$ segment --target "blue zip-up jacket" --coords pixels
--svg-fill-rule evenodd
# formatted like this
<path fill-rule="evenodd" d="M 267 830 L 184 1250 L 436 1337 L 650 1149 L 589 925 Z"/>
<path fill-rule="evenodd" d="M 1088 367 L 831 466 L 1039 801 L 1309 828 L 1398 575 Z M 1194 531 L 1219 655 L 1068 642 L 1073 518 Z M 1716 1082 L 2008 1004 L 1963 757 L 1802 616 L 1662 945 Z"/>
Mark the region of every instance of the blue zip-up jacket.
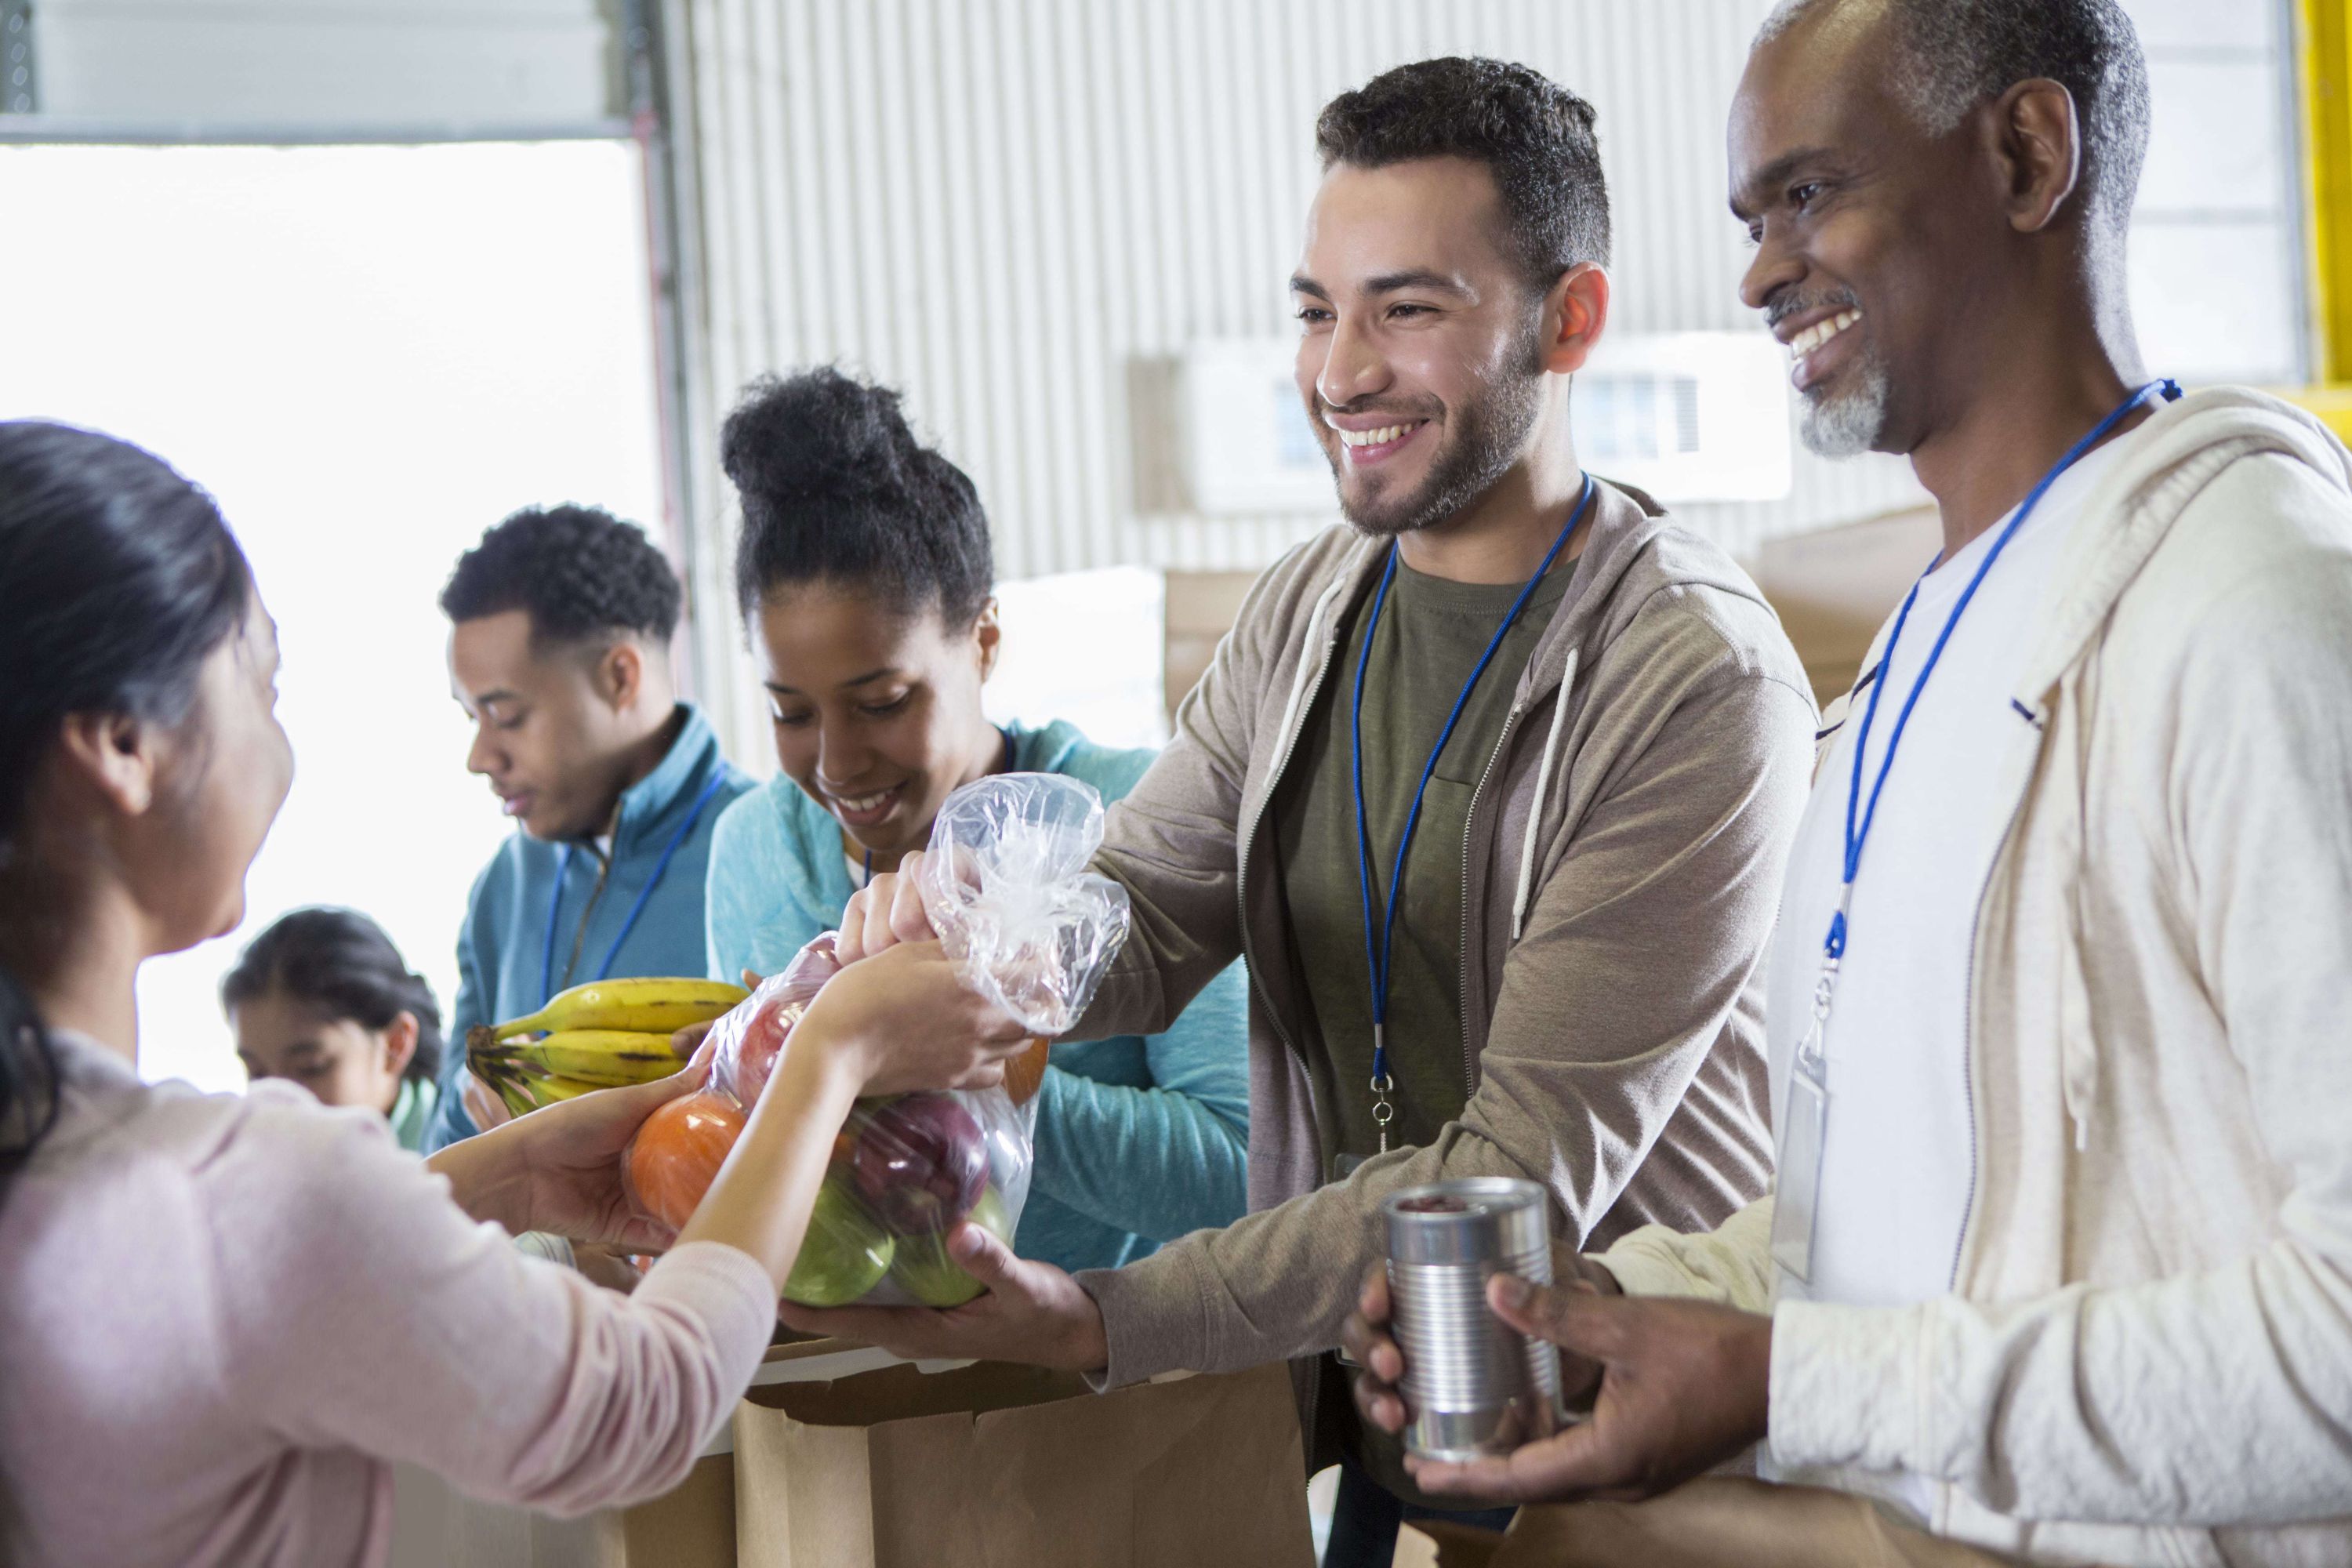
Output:
<path fill-rule="evenodd" d="M 1245 1209 L 1248 1096 L 1245 979 L 1237 963 L 1205 988 L 1165 1034 L 1055 1044 L 1037 1104 L 1037 1165 L 1013 1243 L 1020 1255 L 1074 1269 L 1123 1265 L 1190 1231 L 1229 1225 Z M 838 822 L 787 778 L 780 776 L 732 805 L 719 825 L 708 884 L 709 973 L 735 980 L 745 968 L 773 974 L 810 939 L 836 926 L 854 889 Z M 1058 721 L 1039 731 L 1008 725 L 1015 771 L 1063 773 L 1092 784 L 1108 802 L 1122 797 L 1140 779 L 1156 753 L 1096 746 L 1073 726 Z"/>
<path fill-rule="evenodd" d="M 555 883 L 568 847 L 517 832 L 504 843 L 474 883 L 458 943 L 459 977 L 436 1116 L 427 1141 L 428 1152 L 478 1132 L 461 1100 L 467 1029 L 536 1012 L 552 993 L 595 977 L 611 952 L 610 976 L 700 976 L 705 967 L 704 880 L 717 825 L 729 805 L 755 784 L 726 761 L 709 721 L 692 704 L 680 704 L 686 722 L 660 764 L 622 795 L 609 869 L 593 845 L 572 845 L 560 894 Z M 622 930 L 667 848 L 691 815 L 695 816 L 625 939 Z M 552 962 L 542 974 L 553 923 Z"/>

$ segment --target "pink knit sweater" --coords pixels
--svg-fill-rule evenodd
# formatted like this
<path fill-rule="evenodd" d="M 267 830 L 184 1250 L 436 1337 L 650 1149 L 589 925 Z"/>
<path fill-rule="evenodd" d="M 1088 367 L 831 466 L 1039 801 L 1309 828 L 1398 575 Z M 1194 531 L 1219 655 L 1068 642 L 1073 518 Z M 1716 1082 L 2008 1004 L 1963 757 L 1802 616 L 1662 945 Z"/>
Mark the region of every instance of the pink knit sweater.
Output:
<path fill-rule="evenodd" d="M 63 1117 L 27 1170 L 0 1191 L 0 1560 L 15 1565 L 267 1564 L 295 1568 L 381 1563 L 389 1544 L 392 1459 L 420 1463 L 474 1496 L 565 1514 L 645 1499 L 678 1482 L 748 1383 L 773 1328 L 773 1286 L 749 1255 L 709 1242 L 677 1248 L 627 1298 L 519 1252 L 498 1227 L 473 1223 L 374 1115 L 320 1109 L 299 1089 L 261 1083 L 244 1097 L 203 1095 L 180 1083 L 149 1087 L 97 1043 L 65 1037 Z"/>

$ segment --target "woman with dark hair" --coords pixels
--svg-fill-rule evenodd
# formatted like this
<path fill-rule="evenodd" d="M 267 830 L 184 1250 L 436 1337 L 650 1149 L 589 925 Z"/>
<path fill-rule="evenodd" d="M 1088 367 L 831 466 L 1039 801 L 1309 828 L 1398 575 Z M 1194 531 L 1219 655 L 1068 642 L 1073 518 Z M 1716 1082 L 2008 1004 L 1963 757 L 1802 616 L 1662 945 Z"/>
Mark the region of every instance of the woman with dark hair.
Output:
<path fill-rule="evenodd" d="M 384 1113 L 401 1147 L 423 1153 L 437 1099 L 437 1077 L 444 1048 L 439 1005 L 427 982 L 411 971 L 387 934 L 368 916 L 348 909 L 313 908 L 290 911 L 253 940 L 222 984 L 221 994 L 241 1058 L 251 1079 L 285 1079 L 299 1084 L 324 1106 L 364 1106 Z"/>
<path fill-rule="evenodd" d="M 1155 753 L 1097 746 L 1067 722 L 996 727 L 984 715 L 981 695 L 1000 647 L 988 521 L 972 483 L 950 459 L 912 435 L 895 393 L 825 368 L 751 385 L 722 429 L 722 461 L 743 502 L 737 594 L 766 690 L 782 776 L 733 803 L 713 836 L 706 918 L 714 976 L 775 972 L 805 942 L 837 924 L 855 889 L 927 843 L 934 816 L 953 789 L 986 774 L 1012 771 L 1066 773 L 1116 801 L 1136 784 Z M 1120 1266 L 1191 1230 L 1230 1224 L 1245 1207 L 1248 1097 L 1245 981 L 1238 964 L 1205 989 L 1166 1034 L 1055 1044 L 1038 1100 L 1037 1172 L 1013 1241 L 1017 1253 L 1072 1269 Z"/>
<path fill-rule="evenodd" d="M 376 1564 L 387 1555 L 393 1459 L 421 1464 L 481 1497 L 562 1513 L 629 1502 L 674 1486 L 730 1411 L 761 1355 L 838 1129 L 856 1094 L 995 1079 L 1021 1031 L 987 1019 L 936 946 L 906 963 L 856 965 L 810 1007 L 779 1077 L 796 1080 L 761 1101 L 701 1207 L 677 1235 L 632 1215 L 617 1158 L 648 1115 L 699 1081 L 700 1065 L 657 1084 L 602 1091 L 527 1116 L 420 1163 L 373 1119 L 342 1115 L 268 1081 L 237 1098 L 137 1079 L 140 963 L 235 928 L 246 874 L 290 784 L 291 752 L 275 716 L 276 637 L 237 545 L 205 494 L 139 448 L 64 426 L 0 422 L 0 1561 L 23 1568 L 93 1564 Z M 631 1297 L 615 1294 L 505 1244 L 492 1225 L 667 1252 Z M 1002 1042 L 947 1056 L 877 1028 L 877 997 L 915 993 Z"/>

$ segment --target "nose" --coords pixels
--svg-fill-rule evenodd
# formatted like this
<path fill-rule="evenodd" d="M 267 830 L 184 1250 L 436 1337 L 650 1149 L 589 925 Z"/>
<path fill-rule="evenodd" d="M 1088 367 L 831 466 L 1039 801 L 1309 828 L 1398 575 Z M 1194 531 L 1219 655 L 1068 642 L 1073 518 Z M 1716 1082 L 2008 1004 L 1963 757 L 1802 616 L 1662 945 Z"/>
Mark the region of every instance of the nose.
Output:
<path fill-rule="evenodd" d="M 1775 239 L 1769 226 L 1740 283 L 1740 298 L 1748 308 L 1762 311 L 1779 292 L 1801 281 L 1805 269 L 1802 259 L 1792 253 L 1784 241 Z"/>
<path fill-rule="evenodd" d="M 488 777 L 494 772 L 494 752 L 487 725 L 478 722 L 473 739 L 467 756 L 467 767 L 469 773 Z"/>
<path fill-rule="evenodd" d="M 1327 341 L 1324 363 L 1316 378 L 1317 390 L 1325 403 L 1339 408 L 1386 389 L 1391 379 L 1383 355 L 1351 311 L 1341 310 Z"/>
<path fill-rule="evenodd" d="M 857 725 L 829 719 L 820 721 L 815 773 L 820 786 L 829 789 L 846 788 L 860 781 L 871 760 L 871 748 L 860 742 L 856 736 Z"/>

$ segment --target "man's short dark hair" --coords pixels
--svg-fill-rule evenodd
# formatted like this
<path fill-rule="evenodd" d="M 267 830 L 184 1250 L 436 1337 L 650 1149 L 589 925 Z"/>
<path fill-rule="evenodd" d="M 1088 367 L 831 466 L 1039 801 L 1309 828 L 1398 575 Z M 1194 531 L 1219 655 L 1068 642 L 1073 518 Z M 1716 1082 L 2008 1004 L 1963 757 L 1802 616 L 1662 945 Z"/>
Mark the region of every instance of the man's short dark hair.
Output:
<path fill-rule="evenodd" d="M 486 531 L 478 544 L 462 555 L 440 597 L 441 609 L 456 623 L 520 609 L 530 614 L 534 640 L 576 643 L 633 632 L 659 646 L 670 640 L 683 605 L 681 586 L 669 563 L 641 529 L 597 508 L 564 505 L 519 510 Z"/>
<path fill-rule="evenodd" d="M 2072 94 L 2079 119 L 2086 210 L 2093 231 L 2103 239 L 2120 239 L 2128 222 L 2149 140 L 2150 96 L 2145 58 L 2134 25 L 2116 0 L 1889 0 L 1887 11 L 1902 61 L 1894 86 L 1931 134 L 1948 134 L 1975 109 L 2025 79 L 2055 79 Z M 1839 0 L 1783 0 L 1759 34 L 1759 46 Z"/>
<path fill-rule="evenodd" d="M 1318 117 L 1317 147 L 1326 171 L 1339 163 L 1370 170 L 1433 157 L 1457 157 L 1483 163 L 1492 174 L 1527 279 L 1538 290 L 1549 289 L 1563 272 L 1580 263 L 1607 263 L 1611 248 L 1611 218 L 1605 177 L 1593 130 L 1596 116 L 1590 103 L 1526 66 L 1482 58 L 1441 58 L 1400 66 L 1333 100 Z"/>

